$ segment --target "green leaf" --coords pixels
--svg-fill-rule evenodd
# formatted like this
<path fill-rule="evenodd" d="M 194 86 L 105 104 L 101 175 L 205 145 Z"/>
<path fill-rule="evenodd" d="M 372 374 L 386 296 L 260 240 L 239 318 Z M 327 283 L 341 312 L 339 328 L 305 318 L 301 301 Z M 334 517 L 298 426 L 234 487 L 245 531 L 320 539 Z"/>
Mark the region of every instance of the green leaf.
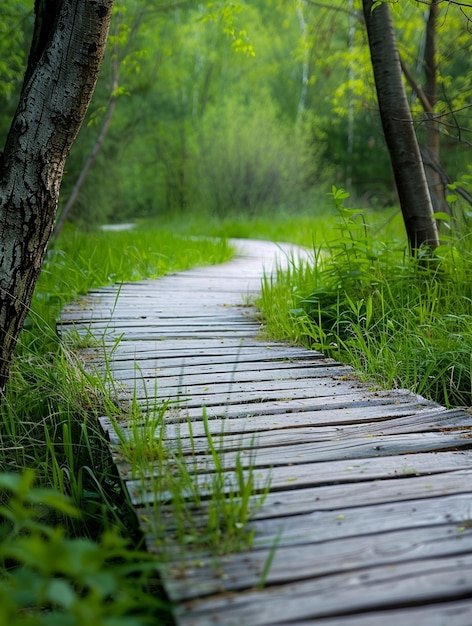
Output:
<path fill-rule="evenodd" d="M 47 599 L 53 604 L 67 609 L 73 606 L 77 599 L 76 594 L 68 582 L 62 579 L 51 579 L 48 586 L 47 593 Z"/>
<path fill-rule="evenodd" d="M 12 473 L 0 473 L 0 489 L 8 490 L 16 494 L 25 494 L 30 490 L 34 482 L 34 472 L 31 470 L 25 470 L 22 474 Z"/>
<path fill-rule="evenodd" d="M 434 213 L 433 216 L 436 220 L 444 221 L 449 223 L 451 220 L 451 216 L 445 212 L 436 212 L 438 213 Z"/>

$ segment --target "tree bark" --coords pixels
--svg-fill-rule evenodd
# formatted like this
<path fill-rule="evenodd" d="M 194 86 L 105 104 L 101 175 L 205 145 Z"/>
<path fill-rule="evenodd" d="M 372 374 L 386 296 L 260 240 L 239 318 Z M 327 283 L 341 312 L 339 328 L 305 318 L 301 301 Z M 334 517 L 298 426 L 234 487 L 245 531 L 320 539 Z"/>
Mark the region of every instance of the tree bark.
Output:
<path fill-rule="evenodd" d="M 431 0 L 426 28 L 426 35 L 424 59 L 425 82 L 424 93 L 431 107 L 431 111 L 425 111 L 426 151 L 429 161 L 439 165 L 440 161 L 440 144 L 439 123 L 434 113 L 434 108 L 437 103 L 437 72 L 436 49 L 436 26 L 439 15 L 439 0 Z M 450 209 L 445 200 L 445 189 L 438 171 L 433 167 L 429 167 L 426 162 L 425 171 L 435 212 L 443 212 L 450 213 Z"/>
<path fill-rule="evenodd" d="M 373 0 L 363 0 L 363 7 L 382 124 L 391 162 L 410 248 L 413 254 L 423 245 L 433 249 L 439 245 L 437 226 L 433 216 L 433 209 L 424 169 L 402 78 L 401 66 L 388 4 L 384 2 L 372 11 Z"/>
<path fill-rule="evenodd" d="M 65 162 L 83 120 L 94 89 L 103 58 L 114 0 L 35 0 L 36 19 L 31 49 L 20 99 L 0 160 L 0 391 L 5 388 L 12 356 L 29 307 L 53 226 Z"/>

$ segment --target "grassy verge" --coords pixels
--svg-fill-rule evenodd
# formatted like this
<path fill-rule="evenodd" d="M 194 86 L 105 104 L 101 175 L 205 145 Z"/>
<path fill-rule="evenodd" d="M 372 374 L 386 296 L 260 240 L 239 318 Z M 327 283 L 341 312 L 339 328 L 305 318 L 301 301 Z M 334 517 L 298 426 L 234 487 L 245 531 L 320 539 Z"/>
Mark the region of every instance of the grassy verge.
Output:
<path fill-rule="evenodd" d="M 123 493 L 98 425 L 98 415 L 119 413 L 102 381 L 84 372 L 70 351 L 57 340 L 54 323 L 62 305 L 89 289 L 111 283 L 154 277 L 193 266 L 224 262 L 233 253 L 226 242 L 171 234 L 168 230 L 148 228 L 143 231 L 86 234 L 67 232 L 49 251 L 11 371 L 11 377 L 0 408 L 0 622 L 17 626 L 42 624 L 124 626 L 161 623 L 162 605 L 149 590 L 154 583 L 155 567 L 137 547 L 140 539 L 129 502 L 123 501 Z"/>
<path fill-rule="evenodd" d="M 431 256 L 425 253 L 413 260 L 406 251 L 404 239 L 395 239 L 376 232 L 365 211 L 343 208 L 344 193 L 333 189 L 333 198 L 338 214 L 336 238 L 314 249 L 314 262 L 300 264 L 278 273 L 276 281 L 266 281 L 259 304 L 265 320 L 266 331 L 272 338 L 283 339 L 318 349 L 335 358 L 351 364 L 369 380 L 374 380 L 383 388 L 407 388 L 447 406 L 472 405 L 471 363 L 472 345 L 472 250 L 470 237 L 447 241 Z"/>
<path fill-rule="evenodd" d="M 125 626 L 160 622 L 160 606 L 147 591 L 153 584 L 153 570 L 144 553 L 129 548 L 125 538 L 137 545 L 139 538 L 129 503 L 124 502 L 115 469 L 102 444 L 97 415 L 119 416 L 123 408 L 115 406 L 101 380 L 85 373 L 67 349 L 57 339 L 53 323 L 61 307 L 93 287 L 157 276 L 194 265 L 222 262 L 232 254 L 226 242 L 197 239 L 194 235 L 264 238 L 297 243 L 314 248 L 314 262 L 291 266 L 273 281 L 266 281 L 260 303 L 269 335 L 313 347 L 351 364 L 384 387 L 407 387 L 446 404 L 472 404 L 471 361 L 472 348 L 471 287 L 472 251 L 468 239 L 442 245 L 433 258 L 411 259 L 405 251 L 406 245 L 398 217 L 369 216 L 363 211 L 343 208 L 341 193 L 334 192 L 335 210 L 318 217 L 277 215 L 267 219 L 209 221 L 202 218 L 166 224 L 144 224 L 135 231 L 88 234 L 66 232 L 49 252 L 12 369 L 12 377 L 0 409 L 0 550 L 4 565 L 0 569 L 0 622 L 18 624 L 117 624 Z M 192 467 L 193 456 L 178 441 L 165 450 L 161 445 L 163 438 L 145 438 L 137 451 L 135 443 L 123 442 L 123 450 L 134 463 L 137 477 L 154 462 L 166 467 L 165 484 L 155 483 L 154 488 L 182 514 L 174 531 L 179 541 L 230 550 L 241 541 L 248 513 L 247 499 L 254 490 L 253 475 L 239 464 L 229 478 L 214 438 L 208 436 L 207 449 L 212 462 L 213 493 L 226 496 L 202 501 L 202 485 Z M 208 510 L 206 522 L 192 517 L 192 507 Z M 115 613 L 107 613 L 106 607 L 119 596 Z M 192 497 L 182 498 L 181 480 Z M 231 541 L 223 547 L 222 535 Z M 191 429 L 187 447 L 192 445 Z"/>

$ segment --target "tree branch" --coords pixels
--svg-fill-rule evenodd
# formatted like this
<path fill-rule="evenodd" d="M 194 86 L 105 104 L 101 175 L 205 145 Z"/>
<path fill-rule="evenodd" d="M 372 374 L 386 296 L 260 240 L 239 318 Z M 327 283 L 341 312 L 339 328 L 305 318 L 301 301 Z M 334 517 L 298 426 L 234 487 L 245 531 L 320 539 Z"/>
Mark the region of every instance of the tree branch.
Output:
<path fill-rule="evenodd" d="M 413 75 L 404 61 L 402 57 L 400 57 L 400 62 L 402 71 L 407 81 L 410 85 L 417 95 L 426 113 L 434 114 L 433 108 L 422 88 L 420 84 L 416 81 Z"/>

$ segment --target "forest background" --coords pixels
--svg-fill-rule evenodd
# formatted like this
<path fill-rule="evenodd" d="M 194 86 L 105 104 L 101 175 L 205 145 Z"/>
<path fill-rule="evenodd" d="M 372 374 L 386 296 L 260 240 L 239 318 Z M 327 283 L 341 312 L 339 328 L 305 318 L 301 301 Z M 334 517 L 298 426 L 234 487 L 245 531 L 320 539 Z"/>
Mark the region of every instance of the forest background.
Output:
<path fill-rule="evenodd" d="M 155 0 L 117 1 L 107 54 L 88 117 L 71 152 L 61 192 L 61 211 L 71 196 L 86 162 L 94 159 L 67 219 L 81 226 L 173 215 L 188 219 L 197 213 L 218 217 L 233 215 L 256 216 L 266 212 L 317 214 L 326 207 L 325 195 L 333 183 L 350 191 L 351 201 L 378 210 L 397 203 L 388 155 L 380 123 L 361 3 L 356 0 L 330 2 L 269 0 L 246 2 L 166 3 Z M 467 188 L 471 162 L 470 149 L 471 40 L 467 18 L 459 7 L 443 8 L 437 23 L 437 73 L 438 95 L 434 110 L 440 123 L 440 167 L 451 183 L 461 181 Z M 4 140 L 15 109 L 34 20 L 33 1 L 6 0 L 0 9 L 0 142 Z M 394 23 L 402 62 L 420 89 L 425 81 L 425 48 L 428 4 L 404 2 L 393 4 Z M 419 140 L 424 143 L 425 111 L 410 79 L 408 95 Z"/>

